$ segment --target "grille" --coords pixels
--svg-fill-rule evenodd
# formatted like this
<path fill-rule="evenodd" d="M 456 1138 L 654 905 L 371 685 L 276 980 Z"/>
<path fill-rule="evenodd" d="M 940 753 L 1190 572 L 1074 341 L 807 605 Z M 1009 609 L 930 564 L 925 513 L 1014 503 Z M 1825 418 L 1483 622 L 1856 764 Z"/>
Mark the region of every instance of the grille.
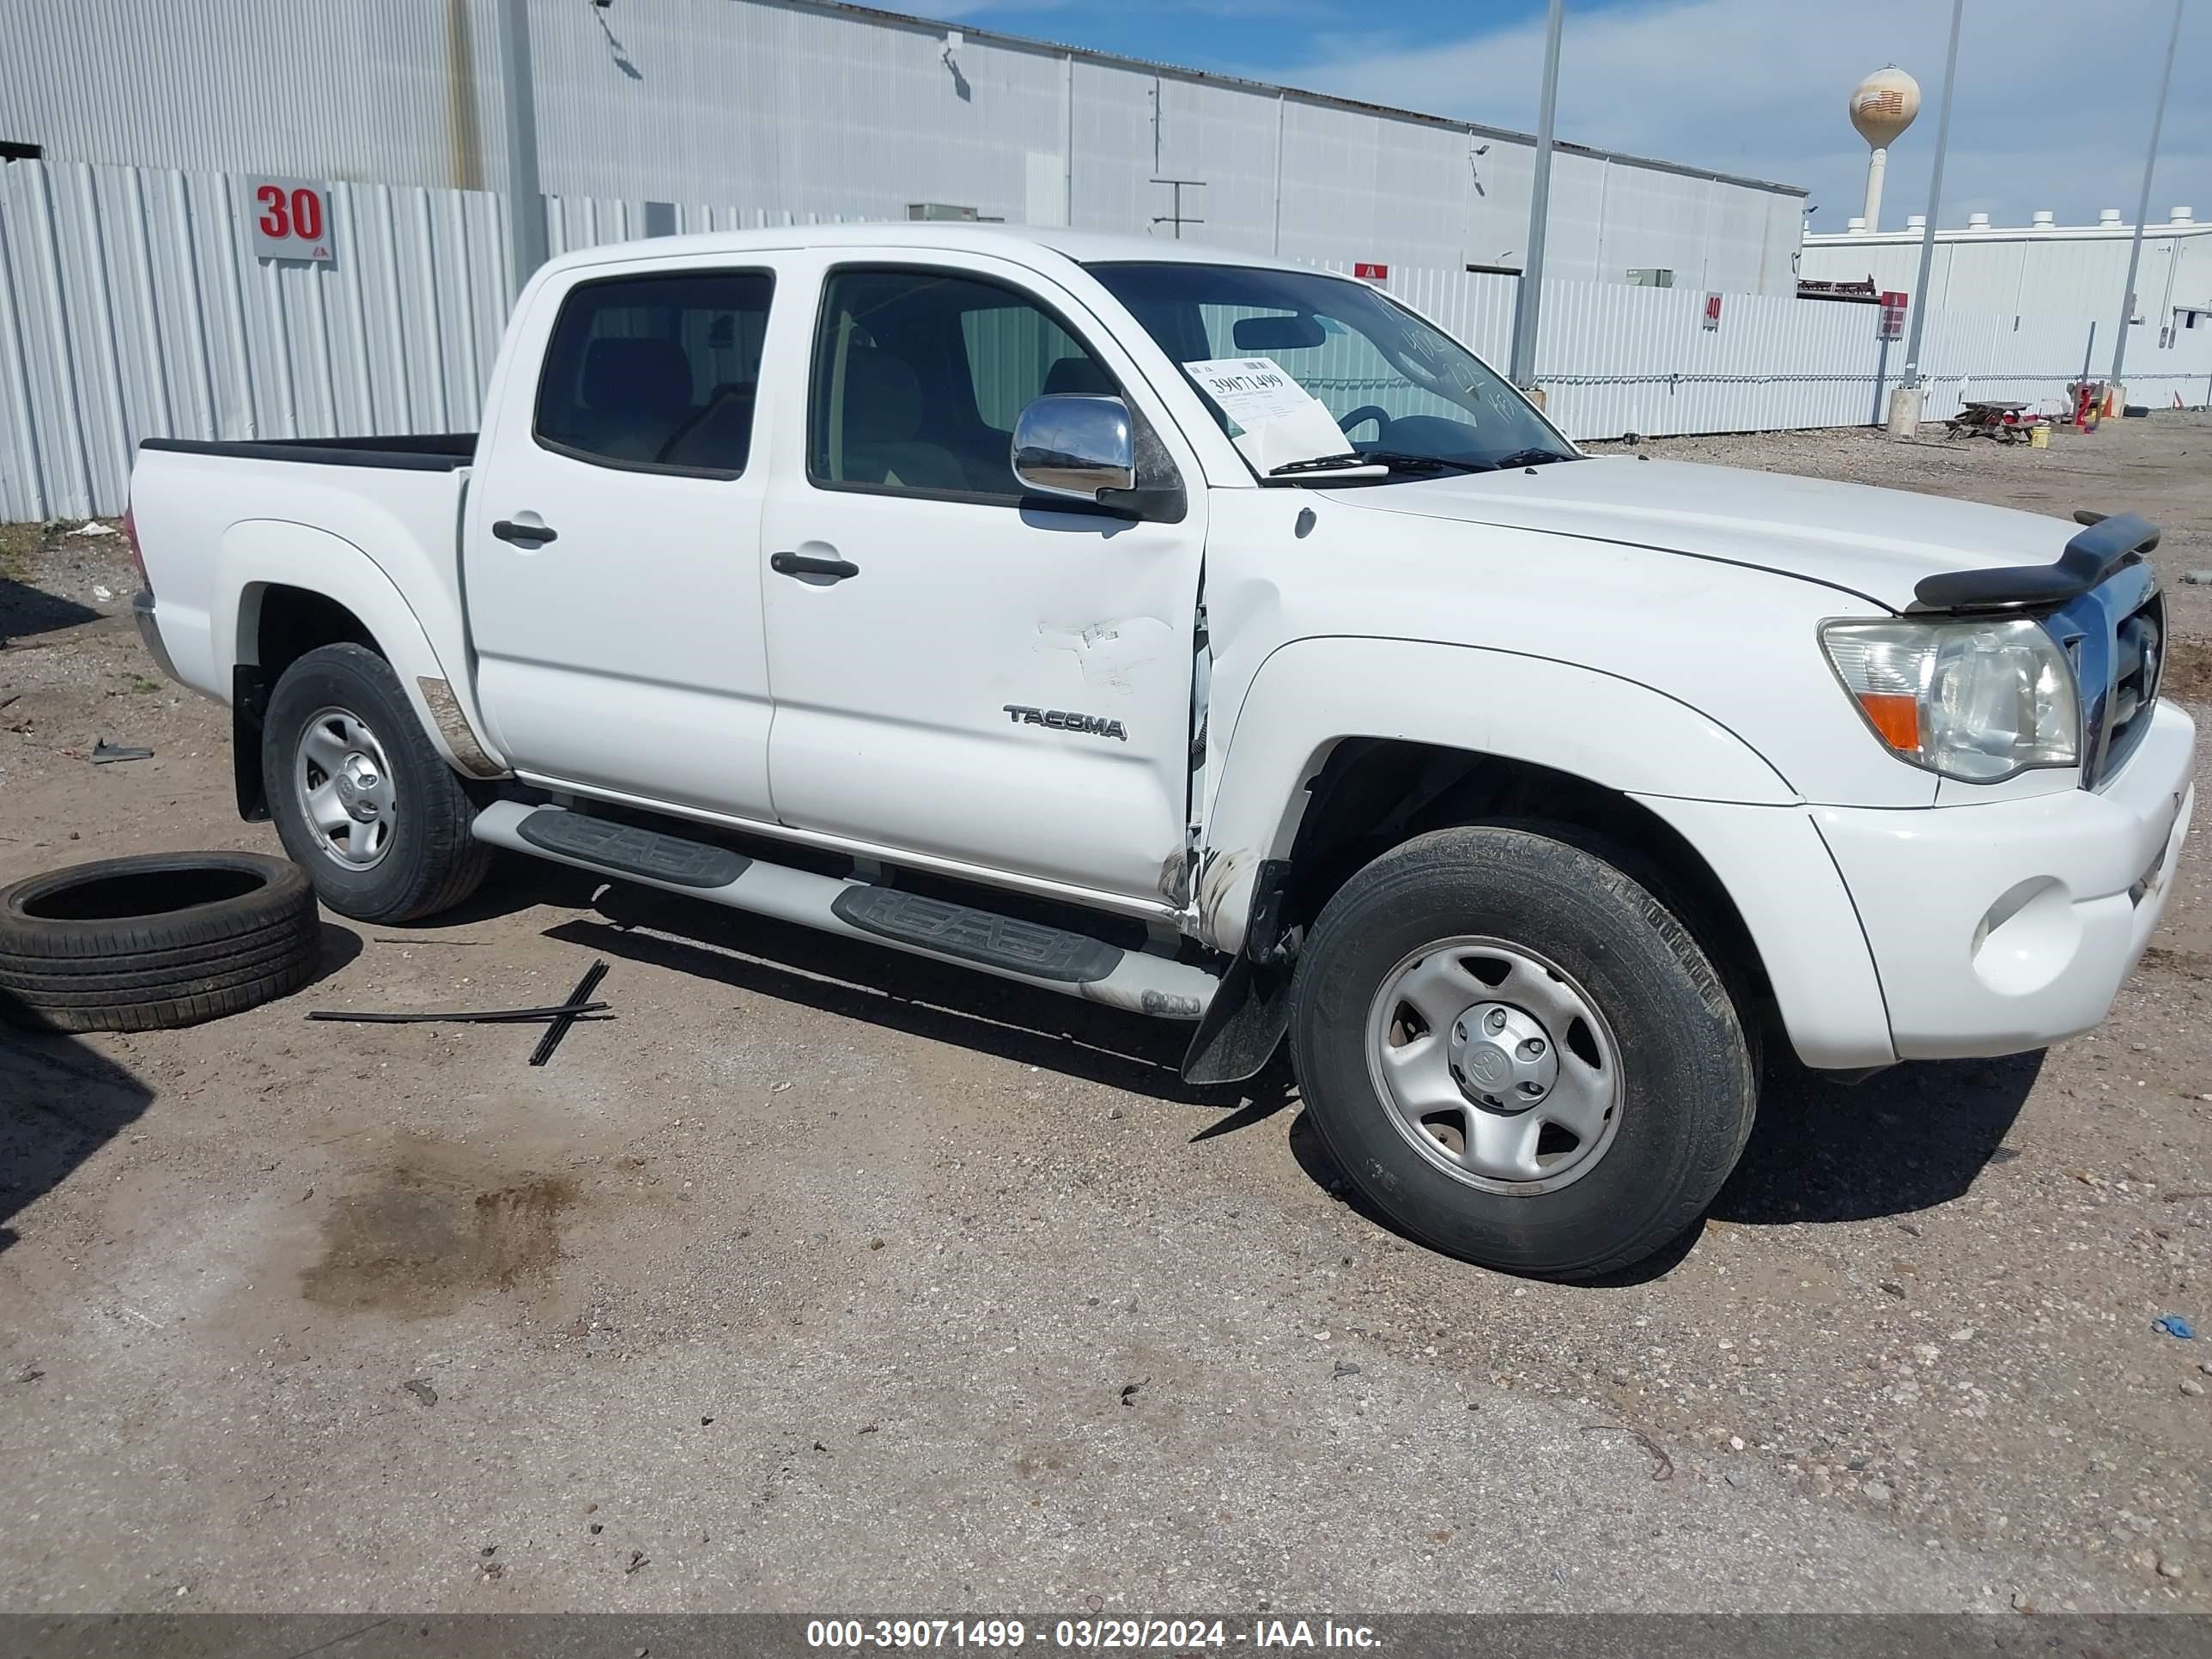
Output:
<path fill-rule="evenodd" d="M 2163 665 L 2163 599 L 2154 592 L 2145 605 L 2121 621 L 2115 632 L 2112 681 L 2106 704 L 2104 753 L 2100 778 L 2109 778 L 2118 771 L 2149 728 Z"/>
<path fill-rule="evenodd" d="M 2122 769 L 2150 728 L 2163 665 L 2166 616 L 2154 571 L 2147 562 L 2138 562 L 2118 569 L 2103 583 L 2048 616 L 2043 624 L 2067 652 L 2077 672 L 2082 712 L 2082 787 L 2100 788 Z"/>

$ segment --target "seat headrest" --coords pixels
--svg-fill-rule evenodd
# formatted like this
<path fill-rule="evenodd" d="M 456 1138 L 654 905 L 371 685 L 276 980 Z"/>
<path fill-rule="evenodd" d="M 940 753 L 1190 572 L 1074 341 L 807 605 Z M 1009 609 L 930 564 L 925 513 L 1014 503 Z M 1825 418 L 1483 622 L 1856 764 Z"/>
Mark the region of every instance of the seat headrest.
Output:
<path fill-rule="evenodd" d="M 1103 367 L 1088 356 L 1062 356 L 1053 363 L 1042 383 L 1042 395 L 1117 395 L 1118 388 Z"/>
<path fill-rule="evenodd" d="M 923 421 L 922 397 L 920 379 L 908 363 L 873 347 L 858 347 L 850 351 L 847 364 L 845 393 L 845 428 L 848 439 L 866 443 L 899 442 L 913 438 Z"/>
<path fill-rule="evenodd" d="M 690 363 L 680 344 L 672 340 L 645 338 L 600 338 L 589 343 L 579 385 L 584 404 L 596 411 L 666 410 L 689 404 L 693 392 Z"/>

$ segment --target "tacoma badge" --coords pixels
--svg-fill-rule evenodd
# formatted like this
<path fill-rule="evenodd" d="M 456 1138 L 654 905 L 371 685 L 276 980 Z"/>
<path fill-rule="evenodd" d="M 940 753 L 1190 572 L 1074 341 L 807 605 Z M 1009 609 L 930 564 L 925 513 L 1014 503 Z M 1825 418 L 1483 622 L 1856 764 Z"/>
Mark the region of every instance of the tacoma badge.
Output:
<path fill-rule="evenodd" d="M 1122 721 L 1090 714 L 1057 710 L 1042 710 L 1029 706 L 1002 705 L 1012 723 L 1040 725 L 1057 729 L 1126 741 L 1127 736 Z"/>

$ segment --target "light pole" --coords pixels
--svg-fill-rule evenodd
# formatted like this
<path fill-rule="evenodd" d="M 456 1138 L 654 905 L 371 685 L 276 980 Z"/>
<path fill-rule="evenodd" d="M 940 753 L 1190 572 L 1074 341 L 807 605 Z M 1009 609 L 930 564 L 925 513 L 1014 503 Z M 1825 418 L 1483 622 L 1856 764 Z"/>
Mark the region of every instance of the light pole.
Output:
<path fill-rule="evenodd" d="M 2175 0 L 2172 21 L 2154 117 L 2123 295 L 2123 307 L 2114 345 L 2111 380 L 2115 389 L 2121 386 L 2125 351 L 2135 308 L 2136 288 L 2160 137 L 2182 20 L 2183 0 Z"/>
<path fill-rule="evenodd" d="M 1920 368 L 1921 349 L 1928 311 L 1935 240 L 1951 115 L 1964 0 L 1954 0 L 1936 138 L 1917 283 L 1910 301 L 1911 314 L 1903 383 L 1892 396 L 1887 424 L 1889 436 L 1908 439 L 1917 434 L 1923 401 L 1923 384 Z"/>
<path fill-rule="evenodd" d="M 1549 0 L 1545 57 L 1526 260 L 1518 282 L 1509 373 L 1514 385 L 1527 392 L 1534 386 L 1534 363 L 1540 314 L 1564 0 Z"/>
<path fill-rule="evenodd" d="M 508 240 L 514 287 L 517 295 L 549 256 L 539 176 L 527 0 L 500 0 L 498 16 L 499 58 L 502 81 Z"/>

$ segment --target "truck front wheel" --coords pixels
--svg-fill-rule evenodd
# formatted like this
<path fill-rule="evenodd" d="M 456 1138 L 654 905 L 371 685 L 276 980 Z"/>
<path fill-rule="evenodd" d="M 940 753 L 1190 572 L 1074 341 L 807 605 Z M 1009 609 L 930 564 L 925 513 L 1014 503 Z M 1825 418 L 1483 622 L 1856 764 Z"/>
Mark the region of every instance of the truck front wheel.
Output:
<path fill-rule="evenodd" d="M 430 743 L 388 663 L 357 643 L 340 643 L 309 650 L 285 669 L 270 696 L 264 722 L 261 757 L 267 801 L 287 853 L 307 872 L 323 903 L 339 914 L 368 921 L 398 922 L 431 915 L 461 902 L 480 884 L 492 850 L 469 834 L 474 811 L 459 780 Z"/>
<path fill-rule="evenodd" d="M 1751 1042 L 1723 977 L 1681 921 L 1615 863 L 1549 826 L 1483 825 L 1433 831 L 1399 847 L 1359 871 L 1323 908 L 1298 963 L 1291 1036 L 1300 1087 L 1322 1139 L 1360 1192 L 1389 1218 L 1431 1246 L 1498 1270 L 1565 1279 L 1595 1278 L 1631 1266 L 1681 1234 L 1711 1201 L 1735 1164 L 1753 1120 L 1758 1070 Z"/>

